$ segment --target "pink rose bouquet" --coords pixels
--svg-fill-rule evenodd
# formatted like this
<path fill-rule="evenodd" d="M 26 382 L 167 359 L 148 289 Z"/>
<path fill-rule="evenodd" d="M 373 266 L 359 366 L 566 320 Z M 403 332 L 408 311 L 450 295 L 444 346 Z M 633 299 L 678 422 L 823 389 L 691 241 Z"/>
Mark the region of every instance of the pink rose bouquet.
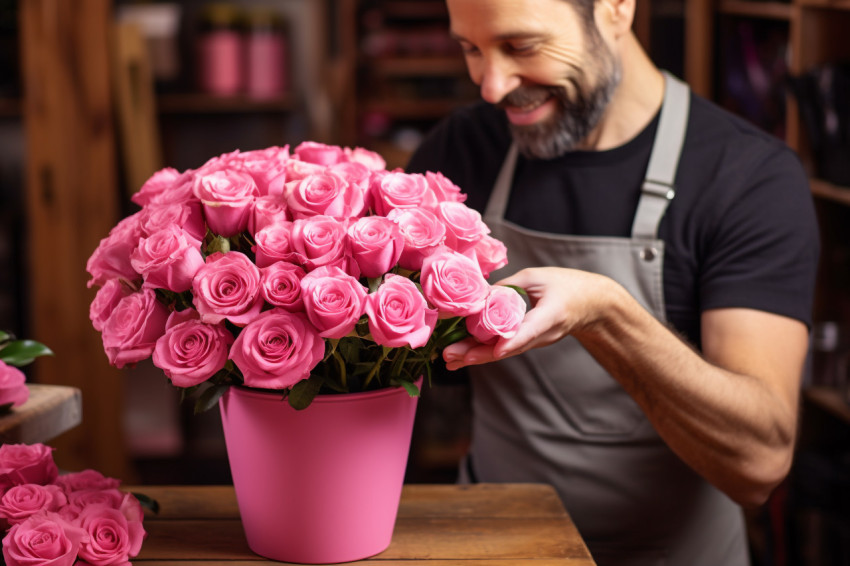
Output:
<path fill-rule="evenodd" d="M 131 199 L 142 209 L 121 221 L 101 242 L 88 261 L 89 285 L 99 287 L 89 312 L 94 327 L 100 331 L 108 361 L 120 368 L 150 358 L 175 385 L 197 395 L 197 410 L 211 408 L 228 387 L 235 385 L 280 392 L 295 408 L 306 408 L 317 393 L 353 392 L 398 385 L 417 395 L 416 379 L 427 374 L 444 346 L 470 336 L 487 343 L 513 334 L 524 316 L 526 303 L 513 289 L 492 287 L 485 278 L 507 263 L 505 246 L 491 236 L 479 213 L 466 206 L 463 191 L 440 173 L 414 174 L 388 169 L 380 155 L 367 150 L 304 141 L 291 152 L 288 147 L 222 154 L 196 169 L 179 172 L 168 167 L 154 174 Z"/>
<path fill-rule="evenodd" d="M 143 503 L 155 510 L 156 503 L 144 496 L 121 491 L 118 480 L 106 477 L 95 470 L 59 475 L 50 447 L 42 444 L 8 444 L 0 446 L 0 521 L 6 533 L 2 541 L 2 551 L 6 566 L 71 566 L 82 563 L 98 566 L 130 566 L 130 559 L 138 555 L 145 537 Z"/>
<path fill-rule="evenodd" d="M 52 355 L 51 350 L 42 344 L 31 340 L 18 340 L 12 335 L 6 332 L 0 331 L 0 414 L 8 412 L 14 408 L 23 405 L 29 398 L 29 390 L 26 386 L 26 378 L 23 372 L 18 368 L 29 364 L 37 357 L 45 355 Z"/>

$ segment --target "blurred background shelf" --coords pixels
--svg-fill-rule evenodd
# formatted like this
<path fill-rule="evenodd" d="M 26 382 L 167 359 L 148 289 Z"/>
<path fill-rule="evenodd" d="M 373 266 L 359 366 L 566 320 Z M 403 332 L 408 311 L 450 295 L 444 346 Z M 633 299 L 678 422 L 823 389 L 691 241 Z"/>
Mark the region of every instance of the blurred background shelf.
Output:
<path fill-rule="evenodd" d="M 17 118 L 21 116 L 21 112 L 22 104 L 21 99 L 9 97 L 0 97 L 0 118 Z"/>
<path fill-rule="evenodd" d="M 267 99 L 257 99 L 242 95 L 227 97 L 215 96 L 202 93 L 172 93 L 158 95 L 156 103 L 158 111 L 163 114 L 216 114 L 235 113 L 239 114 L 261 112 L 277 112 L 281 113 L 292 112 L 298 108 L 295 98 L 290 95 L 283 95 Z"/>

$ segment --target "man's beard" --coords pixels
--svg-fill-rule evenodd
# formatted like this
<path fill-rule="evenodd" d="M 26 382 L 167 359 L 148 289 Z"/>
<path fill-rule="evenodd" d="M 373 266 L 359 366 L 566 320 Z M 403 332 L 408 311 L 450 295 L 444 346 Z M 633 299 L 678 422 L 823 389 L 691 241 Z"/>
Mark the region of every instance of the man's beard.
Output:
<path fill-rule="evenodd" d="M 571 99 L 564 87 L 539 85 L 523 85 L 511 92 L 499 103 L 500 107 L 511 106 L 520 107 L 530 104 L 541 103 L 550 97 L 555 98 L 556 106 L 555 115 L 543 122 L 530 125 L 515 125 L 509 122 L 509 127 L 521 153 L 527 157 L 542 159 L 552 159 L 576 148 L 598 124 L 622 77 L 620 65 L 612 58 L 607 61 L 608 72 L 601 75 L 599 84 L 589 91 L 586 85 L 575 78 L 571 79 L 573 95 Z"/>

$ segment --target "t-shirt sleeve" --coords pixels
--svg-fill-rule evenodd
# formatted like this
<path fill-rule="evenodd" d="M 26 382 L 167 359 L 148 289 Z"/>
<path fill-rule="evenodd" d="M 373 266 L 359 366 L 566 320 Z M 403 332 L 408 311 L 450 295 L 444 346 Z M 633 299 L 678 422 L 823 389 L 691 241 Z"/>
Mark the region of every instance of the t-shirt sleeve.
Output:
<path fill-rule="evenodd" d="M 815 282 L 819 252 L 819 234 L 814 205 L 807 177 L 795 154 L 788 148 L 768 152 L 759 159 L 752 159 L 748 171 L 739 171 L 740 188 L 730 193 L 733 197 L 716 208 L 715 222 L 704 235 L 703 258 L 699 279 L 701 310 L 733 307 L 752 308 L 790 317 L 811 325 Z"/>

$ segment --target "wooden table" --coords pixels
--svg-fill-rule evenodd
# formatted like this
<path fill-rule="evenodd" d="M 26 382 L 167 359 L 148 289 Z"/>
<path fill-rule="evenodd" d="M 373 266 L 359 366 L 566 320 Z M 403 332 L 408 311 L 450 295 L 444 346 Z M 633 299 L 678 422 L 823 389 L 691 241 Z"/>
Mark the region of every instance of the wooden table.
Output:
<path fill-rule="evenodd" d="M 406 565 L 433 566 L 455 564 L 494 566 L 532 562 L 536 566 L 591 566 L 595 563 L 552 487 L 538 484 L 478 484 L 469 486 L 447 485 L 408 485 L 404 487 L 392 543 L 383 553 L 364 562 L 377 562 L 383 566 Z M 128 489 L 156 499 L 160 506 L 160 514 L 146 516 L 145 525 L 148 534 L 139 556 L 131 561 L 138 566 L 251 566 L 263 562 L 275 564 L 250 552 L 245 540 L 232 487 L 226 486 L 136 486 Z"/>
<path fill-rule="evenodd" d="M 25 443 L 23 444 L 45 443 L 79 424 L 82 419 L 82 400 L 81 391 L 75 387 L 39 384 L 27 384 L 30 396 L 27 402 L 21 406 L 0 417 L 0 443 L 7 444 Z"/>

